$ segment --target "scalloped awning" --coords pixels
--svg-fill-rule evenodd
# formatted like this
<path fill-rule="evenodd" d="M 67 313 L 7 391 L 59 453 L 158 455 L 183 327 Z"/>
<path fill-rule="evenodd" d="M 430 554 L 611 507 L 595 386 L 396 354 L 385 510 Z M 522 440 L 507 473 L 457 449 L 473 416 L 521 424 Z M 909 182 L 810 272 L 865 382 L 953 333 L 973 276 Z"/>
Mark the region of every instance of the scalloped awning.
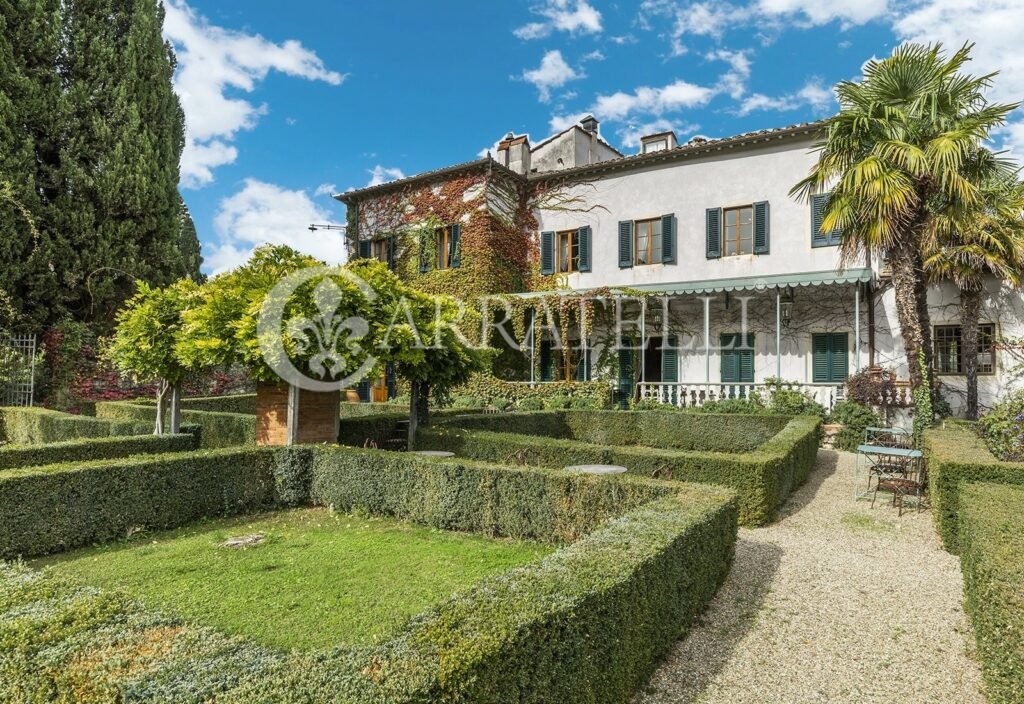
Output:
<path fill-rule="evenodd" d="M 769 290 L 778 288 L 861 283 L 874 282 L 875 274 L 871 268 L 851 268 L 841 271 L 835 270 L 777 275 L 656 284 L 647 284 L 621 288 L 613 288 L 611 292 L 626 295 L 632 292 L 662 293 L 672 295 L 717 293 L 723 292 Z M 584 293 L 589 289 L 572 289 L 574 290 L 530 292 L 515 295 L 526 298 L 563 294 Z"/>

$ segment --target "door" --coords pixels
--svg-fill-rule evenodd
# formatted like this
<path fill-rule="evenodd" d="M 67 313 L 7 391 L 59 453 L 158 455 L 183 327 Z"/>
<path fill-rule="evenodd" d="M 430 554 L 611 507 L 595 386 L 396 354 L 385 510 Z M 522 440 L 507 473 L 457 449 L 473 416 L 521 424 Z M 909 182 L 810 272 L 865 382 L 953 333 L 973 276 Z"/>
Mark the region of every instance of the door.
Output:
<path fill-rule="evenodd" d="M 371 391 L 371 400 L 376 403 L 388 402 L 388 387 L 386 375 L 383 374 L 374 380 Z"/>

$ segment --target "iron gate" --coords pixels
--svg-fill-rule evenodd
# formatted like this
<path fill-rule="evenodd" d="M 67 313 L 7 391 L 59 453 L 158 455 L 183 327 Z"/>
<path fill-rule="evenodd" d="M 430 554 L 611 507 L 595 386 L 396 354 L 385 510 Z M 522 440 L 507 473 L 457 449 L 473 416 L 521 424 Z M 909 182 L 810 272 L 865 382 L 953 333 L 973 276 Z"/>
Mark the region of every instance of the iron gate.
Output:
<path fill-rule="evenodd" d="M 0 338 L 0 404 L 10 406 L 33 406 L 36 351 L 36 336 L 32 334 L 9 334 Z"/>

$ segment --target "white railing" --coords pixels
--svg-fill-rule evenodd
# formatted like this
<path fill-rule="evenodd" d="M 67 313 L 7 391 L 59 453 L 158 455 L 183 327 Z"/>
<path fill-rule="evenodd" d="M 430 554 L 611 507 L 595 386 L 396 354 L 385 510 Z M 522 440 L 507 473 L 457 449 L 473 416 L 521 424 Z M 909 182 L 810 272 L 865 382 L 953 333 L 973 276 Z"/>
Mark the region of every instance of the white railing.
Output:
<path fill-rule="evenodd" d="M 703 406 L 706 402 L 716 400 L 749 398 L 754 391 L 763 399 L 769 399 L 778 386 L 761 383 L 652 382 L 642 382 L 638 384 L 639 399 L 650 400 L 683 408 Z M 781 385 L 783 389 L 800 391 L 829 410 L 834 404 L 845 397 L 843 384 L 801 384 L 792 383 Z"/>

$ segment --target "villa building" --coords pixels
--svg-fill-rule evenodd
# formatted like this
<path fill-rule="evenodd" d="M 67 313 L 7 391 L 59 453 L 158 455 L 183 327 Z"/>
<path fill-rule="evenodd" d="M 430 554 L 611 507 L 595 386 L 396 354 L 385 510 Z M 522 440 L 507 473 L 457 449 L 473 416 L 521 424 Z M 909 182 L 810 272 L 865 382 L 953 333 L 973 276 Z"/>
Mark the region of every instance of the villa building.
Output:
<path fill-rule="evenodd" d="M 538 383 L 566 378 L 610 380 L 627 396 L 655 398 L 680 405 L 700 404 L 706 399 L 743 395 L 773 377 L 797 383 L 828 407 L 841 396 L 844 379 L 865 367 L 882 367 L 909 378 L 891 284 L 880 261 L 841 261 L 838 232 L 822 232 L 819 221 L 827 193 L 803 202 L 789 193 L 816 161 L 813 146 L 822 124 L 810 123 L 711 140 L 696 138 L 679 145 L 672 131 L 643 137 L 639 154 L 623 155 L 600 137 L 597 120 L 591 117 L 531 147 L 528 136 L 507 135 L 493 156 L 336 196 L 348 206 L 349 257 L 378 257 L 419 288 L 466 297 L 502 293 L 545 302 L 590 293 L 596 305 L 612 305 L 626 337 L 614 335 L 607 317 L 589 334 L 556 335 L 539 324 L 526 346 L 519 381 Z M 1000 341 L 1024 336 L 1024 299 L 993 280 L 984 299 L 978 399 L 986 407 L 1015 382 L 1015 348 Z M 928 291 L 935 359 L 944 394 L 956 411 L 964 400 L 957 289 L 944 283 Z M 387 397 L 386 378 L 364 394 Z"/>

